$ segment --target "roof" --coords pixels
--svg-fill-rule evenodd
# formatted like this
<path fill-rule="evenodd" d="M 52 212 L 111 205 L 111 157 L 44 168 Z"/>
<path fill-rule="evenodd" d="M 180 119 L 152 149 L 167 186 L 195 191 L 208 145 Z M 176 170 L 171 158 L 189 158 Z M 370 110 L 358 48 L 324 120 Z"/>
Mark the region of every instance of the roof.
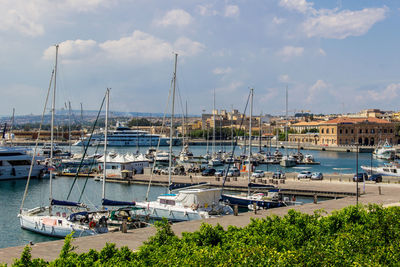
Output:
<path fill-rule="evenodd" d="M 308 122 L 302 121 L 304 122 L 300 122 L 290 125 L 293 126 L 300 126 L 298 127 L 303 126 L 319 126 L 319 123 L 320 125 L 322 121 L 312 121 Z"/>
<path fill-rule="evenodd" d="M 359 118 L 337 117 L 339 118 L 337 118 L 324 122 L 320 123 L 323 124 L 342 124 L 348 123 L 348 124 L 367 123 L 389 124 L 392 123 L 386 120 L 373 117 Z"/>

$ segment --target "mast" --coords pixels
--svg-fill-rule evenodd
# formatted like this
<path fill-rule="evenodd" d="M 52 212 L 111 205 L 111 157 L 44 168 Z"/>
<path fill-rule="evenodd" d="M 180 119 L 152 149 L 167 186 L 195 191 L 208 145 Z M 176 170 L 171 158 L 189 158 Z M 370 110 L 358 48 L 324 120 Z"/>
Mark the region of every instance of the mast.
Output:
<path fill-rule="evenodd" d="M 287 138 L 288 132 L 287 134 L 288 128 L 287 130 L 288 126 L 288 88 L 286 85 L 286 112 L 285 117 L 286 115 L 285 131 L 285 148 L 286 156 L 288 156 L 287 147 Z"/>
<path fill-rule="evenodd" d="M 58 54 L 59 44 L 55 45 L 56 49 L 55 65 L 54 72 L 54 81 L 53 94 L 53 98 L 51 112 L 51 137 L 50 158 L 50 163 L 49 161 L 50 166 L 50 170 L 49 195 L 49 202 L 50 200 L 49 212 L 50 216 L 52 209 L 51 204 L 53 197 L 52 192 L 52 188 L 53 168 L 53 149 L 54 143 L 53 145 L 54 139 L 54 122 L 55 110 L 56 90 L 56 84 L 57 70 L 58 58 Z"/>
<path fill-rule="evenodd" d="M 173 86 L 172 105 L 171 118 L 170 131 L 170 135 L 169 154 L 169 165 L 168 176 L 169 174 L 168 181 L 168 190 L 170 193 L 170 189 L 169 187 L 171 184 L 171 178 L 172 158 L 172 153 L 173 133 L 173 123 L 174 115 L 175 95 L 176 81 L 177 63 L 177 59 L 178 55 L 179 54 L 175 53 L 175 62 L 174 67 L 173 82 Z"/>
<path fill-rule="evenodd" d="M 105 117 L 104 144 L 104 155 L 103 172 L 102 191 L 102 199 L 105 199 L 105 188 L 106 174 L 106 170 L 107 152 L 107 146 L 108 128 L 108 122 L 109 104 L 109 96 L 110 88 L 107 88 L 106 91 L 106 112 Z"/>
<path fill-rule="evenodd" d="M 213 114 L 213 134 L 212 151 L 212 157 L 214 156 L 215 150 L 215 111 L 216 113 L 215 106 L 215 90 L 214 88 L 213 101 L 213 112 L 212 110 Z"/>
<path fill-rule="evenodd" d="M 259 125 L 259 152 L 262 152 L 261 146 L 261 142 L 262 132 L 261 125 L 262 113 L 260 114 Z"/>
<path fill-rule="evenodd" d="M 9 139 L 12 146 L 12 132 L 14 124 L 15 108 L 13 108 L 13 111 L 11 120 L 11 124 L 9 134 Z"/>
<path fill-rule="evenodd" d="M 68 101 L 69 115 L 69 119 L 68 132 L 68 136 L 69 152 L 71 156 L 71 103 L 72 102 Z"/>
<path fill-rule="evenodd" d="M 230 124 L 231 122 L 231 149 L 233 152 L 233 144 L 234 146 L 233 137 L 234 139 L 233 130 L 233 104 L 232 106 L 232 110 Z"/>
<path fill-rule="evenodd" d="M 250 111 L 249 130 L 249 140 L 248 159 L 248 183 L 250 183 L 251 179 L 251 150 L 252 146 L 251 142 L 252 134 L 252 119 L 253 101 L 253 94 L 254 90 L 252 87 L 250 90 L 251 103 L 250 101 Z M 248 195 L 250 195 L 250 187 L 248 187 Z"/>

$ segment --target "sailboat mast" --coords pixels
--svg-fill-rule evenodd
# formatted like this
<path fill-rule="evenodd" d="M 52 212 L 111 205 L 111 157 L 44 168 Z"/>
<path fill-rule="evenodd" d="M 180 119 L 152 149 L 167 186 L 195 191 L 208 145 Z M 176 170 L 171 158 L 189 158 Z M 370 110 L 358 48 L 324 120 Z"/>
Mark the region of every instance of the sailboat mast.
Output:
<path fill-rule="evenodd" d="M 250 109 L 249 128 L 249 140 L 248 159 L 248 183 L 250 183 L 251 177 L 251 152 L 252 144 L 251 140 L 252 136 L 252 120 L 253 102 L 253 93 L 254 89 L 252 87 L 250 90 L 251 101 L 250 104 Z M 248 187 L 248 195 L 250 195 L 250 187 Z"/>
<path fill-rule="evenodd" d="M 287 134 L 288 128 L 288 88 L 286 85 L 286 112 L 285 117 L 286 115 L 285 131 L 285 146 L 286 156 L 288 156 L 287 147 L 287 143 L 288 137 L 287 139 L 288 133 Z"/>
<path fill-rule="evenodd" d="M 214 155 L 215 151 L 215 126 L 216 128 L 215 121 L 215 111 L 216 113 L 215 106 L 215 90 L 214 88 L 213 101 L 213 112 L 212 110 L 213 114 L 213 134 L 212 151 L 212 156 Z"/>
<path fill-rule="evenodd" d="M 168 173 L 169 177 L 168 182 L 168 190 L 170 193 L 169 185 L 171 185 L 171 179 L 172 159 L 172 153 L 173 133 L 173 123 L 174 115 L 175 95 L 176 81 L 177 63 L 177 59 L 178 55 L 179 54 L 175 53 L 174 76 L 173 74 L 173 87 L 171 115 L 170 134 L 169 154 L 169 168 Z"/>
<path fill-rule="evenodd" d="M 259 123 L 259 152 L 262 152 L 261 145 L 262 132 L 261 125 L 262 114 L 260 114 Z"/>
<path fill-rule="evenodd" d="M 54 81 L 53 94 L 53 98 L 51 112 L 51 136 L 50 157 L 50 174 L 49 191 L 49 195 L 50 205 L 49 212 L 51 216 L 51 204 L 53 197 L 52 192 L 52 188 L 53 168 L 53 161 L 54 131 L 54 124 L 55 110 L 56 90 L 56 82 L 57 72 L 58 56 L 58 52 L 59 46 L 58 44 L 54 47 L 56 47 L 55 68 L 54 66 Z"/>
<path fill-rule="evenodd" d="M 68 104 L 69 102 L 69 107 L 68 105 L 69 111 L 69 119 L 68 131 L 68 135 L 69 151 L 70 155 L 71 153 L 71 103 L 69 100 Z"/>
<path fill-rule="evenodd" d="M 105 119 L 104 138 L 104 155 L 103 172 L 102 191 L 102 199 L 105 199 L 105 188 L 106 174 L 106 170 L 107 152 L 107 146 L 108 128 L 108 122 L 109 104 L 109 94 L 110 88 L 107 88 L 106 93 L 106 110 Z"/>

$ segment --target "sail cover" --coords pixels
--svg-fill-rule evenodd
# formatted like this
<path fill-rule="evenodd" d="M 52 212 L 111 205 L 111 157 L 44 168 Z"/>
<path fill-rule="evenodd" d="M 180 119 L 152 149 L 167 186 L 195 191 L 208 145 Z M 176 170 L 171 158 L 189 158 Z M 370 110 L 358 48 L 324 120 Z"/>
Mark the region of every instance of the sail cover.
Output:
<path fill-rule="evenodd" d="M 133 201 L 134 202 L 119 201 L 106 199 L 102 199 L 102 205 L 107 206 L 134 206 L 137 204 Z"/>
<path fill-rule="evenodd" d="M 250 188 L 262 188 L 271 189 L 275 189 L 276 187 L 272 185 L 265 184 L 249 183 L 248 186 Z"/>
<path fill-rule="evenodd" d="M 64 201 L 52 199 L 51 201 L 51 205 L 64 206 L 80 207 L 84 207 L 84 205 L 82 203 L 69 201 Z"/>

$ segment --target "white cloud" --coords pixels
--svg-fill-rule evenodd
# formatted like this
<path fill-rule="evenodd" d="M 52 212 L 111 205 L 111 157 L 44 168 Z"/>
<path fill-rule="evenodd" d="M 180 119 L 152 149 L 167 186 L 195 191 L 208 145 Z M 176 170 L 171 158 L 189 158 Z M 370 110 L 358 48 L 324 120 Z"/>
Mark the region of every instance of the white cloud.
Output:
<path fill-rule="evenodd" d="M 60 0 L 56 1 L 46 0 L 32 0 L 28 1 L 24 0 L 1 0 L 0 18 L 0 31 L 8 31 L 17 32 L 29 36 L 39 36 L 45 34 L 45 28 L 44 26 L 47 18 L 56 16 L 61 17 L 70 12 L 84 12 L 91 11 L 103 5 L 106 6 L 115 1 L 103 0 L 88 0 L 84 1 L 80 0 Z"/>
<path fill-rule="evenodd" d="M 396 83 L 391 83 L 393 84 L 389 84 L 383 91 L 379 90 L 381 91 L 368 90 L 367 93 L 368 100 L 378 101 L 393 100 L 399 96 L 400 94 L 400 83 L 394 84 Z"/>
<path fill-rule="evenodd" d="M 213 5 L 209 4 L 205 4 L 203 5 L 198 5 L 196 8 L 198 13 L 203 16 L 214 16 L 218 14 L 218 13 L 213 7 Z"/>
<path fill-rule="evenodd" d="M 290 81 L 289 75 L 285 74 L 283 74 L 279 76 L 278 79 L 280 82 L 286 83 Z"/>
<path fill-rule="evenodd" d="M 238 17 L 240 12 L 239 7 L 236 5 L 227 5 L 225 8 L 224 16 L 227 17 Z"/>
<path fill-rule="evenodd" d="M 325 50 L 324 50 L 321 48 L 318 49 L 318 54 L 324 56 L 326 56 L 326 54 Z"/>
<path fill-rule="evenodd" d="M 278 55 L 283 57 L 285 61 L 293 57 L 297 57 L 302 55 L 304 51 L 304 49 L 303 47 L 285 46 L 279 52 L 278 50 Z"/>
<path fill-rule="evenodd" d="M 308 2 L 305 0 L 280 0 L 279 5 L 290 10 L 293 10 L 302 13 L 306 13 L 310 11 L 314 11 L 313 6 L 312 8 L 313 4 L 314 3 Z"/>
<path fill-rule="evenodd" d="M 103 43 L 99 44 L 99 47 L 110 57 L 114 59 L 123 60 L 121 61 L 129 60 L 133 58 L 144 60 L 156 61 L 165 59 L 170 57 L 173 50 L 171 44 L 163 40 L 157 38 L 149 34 L 139 31 L 134 31 L 132 35 L 127 37 L 120 38 L 119 40 L 110 40 Z"/>
<path fill-rule="evenodd" d="M 182 55 L 187 55 L 192 56 L 197 54 L 204 50 L 205 46 L 199 42 L 195 41 L 193 41 L 185 37 L 181 37 L 175 41 L 174 45 L 175 51 Z"/>
<path fill-rule="evenodd" d="M 267 93 L 263 94 L 260 94 L 259 98 L 258 96 L 257 98 L 261 104 L 265 104 L 267 103 L 271 104 L 272 102 L 270 101 L 275 101 L 277 96 L 280 89 L 274 88 L 269 88 L 268 90 L 267 88 Z"/>
<path fill-rule="evenodd" d="M 287 20 L 284 18 L 273 17 L 272 22 L 274 24 L 278 25 L 282 24 Z"/>
<path fill-rule="evenodd" d="M 236 82 L 232 82 L 228 85 L 224 87 L 220 87 L 215 89 L 217 93 L 232 93 L 237 91 L 237 89 L 243 86 L 243 84 L 242 82 L 234 81 Z"/>
<path fill-rule="evenodd" d="M 167 12 L 164 16 L 164 17 L 159 20 L 155 20 L 156 25 L 167 27 L 165 26 L 174 26 L 183 27 L 189 25 L 193 20 L 192 16 L 187 12 L 181 9 L 175 9 Z"/>
<path fill-rule="evenodd" d="M 324 89 L 328 88 L 328 85 L 322 80 L 317 80 L 315 84 L 310 87 L 308 91 L 308 95 L 306 99 L 306 102 L 310 104 L 314 102 L 313 101 L 317 99 L 318 94 L 324 90 Z"/>
<path fill-rule="evenodd" d="M 222 75 L 231 73 L 232 69 L 231 67 L 226 67 L 228 68 L 216 68 L 213 70 L 213 74 L 218 75 Z"/>
<path fill-rule="evenodd" d="M 124 37 L 117 40 L 109 40 L 102 43 L 98 43 L 93 40 L 69 40 L 65 41 L 60 44 L 60 53 L 64 58 L 66 63 L 75 62 L 83 58 L 90 59 L 101 59 L 106 57 L 110 59 L 122 62 L 129 62 L 133 60 L 137 61 L 146 62 L 162 61 L 171 57 L 172 52 L 177 52 L 181 55 L 188 56 L 193 56 L 199 53 L 204 49 L 204 45 L 198 42 L 182 37 L 176 40 L 173 44 L 149 34 L 139 31 L 134 31 L 130 36 Z M 49 47 L 44 51 L 43 58 L 49 60 L 54 59 L 54 47 Z"/>
<path fill-rule="evenodd" d="M 333 11 L 327 11 L 319 12 L 318 16 L 308 18 L 302 25 L 304 31 L 308 37 L 318 37 L 338 39 L 343 39 L 350 36 L 360 36 L 364 34 L 376 23 L 384 19 L 385 17 L 386 8 L 366 8 L 359 11 L 352 11 L 346 10 L 336 13 Z"/>
<path fill-rule="evenodd" d="M 67 61 L 80 60 L 85 57 L 89 56 L 89 55 L 97 46 L 96 41 L 92 40 L 81 40 L 68 40 L 63 42 L 59 44 L 59 52 L 60 56 L 65 57 Z M 48 48 L 44 51 L 43 58 L 49 60 L 54 59 L 55 55 L 55 50 L 54 46 Z"/>

